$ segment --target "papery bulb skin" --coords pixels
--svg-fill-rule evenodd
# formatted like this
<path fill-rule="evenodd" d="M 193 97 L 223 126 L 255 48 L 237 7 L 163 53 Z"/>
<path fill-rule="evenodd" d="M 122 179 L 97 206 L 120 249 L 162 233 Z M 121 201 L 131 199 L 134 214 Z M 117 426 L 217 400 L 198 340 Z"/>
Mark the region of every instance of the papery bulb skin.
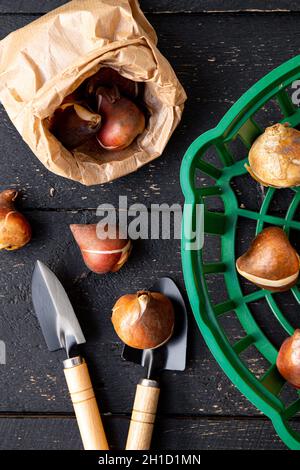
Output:
<path fill-rule="evenodd" d="M 129 258 L 132 247 L 131 240 L 120 238 L 118 229 L 115 226 L 111 233 L 117 237 L 102 239 L 97 236 L 97 224 L 71 224 L 70 228 L 75 239 L 80 249 L 84 261 L 87 267 L 92 271 L 98 274 L 102 274 L 110 272 L 115 272 L 119 271 Z"/>
<path fill-rule="evenodd" d="M 26 245 L 31 239 L 32 232 L 31 227 L 26 218 L 14 208 L 14 202 L 18 195 L 18 191 L 9 189 L 0 193 L 0 250 L 7 250 L 11 251 L 19 249 Z"/>
<path fill-rule="evenodd" d="M 277 358 L 276 364 L 279 371 L 282 376 L 292 385 L 296 388 L 300 390 L 300 329 L 296 329 L 293 335 L 285 340 L 282 345 L 279 351 Z"/>
<path fill-rule="evenodd" d="M 110 89 L 102 87 L 97 89 L 98 103 L 98 111 L 102 118 L 102 124 L 97 136 L 97 140 L 102 147 L 107 150 L 121 150 L 126 148 L 131 145 L 138 135 L 142 134 L 145 129 L 145 117 L 143 113 L 136 105 L 136 104 L 127 98 L 120 95 L 117 88 Z"/>
<path fill-rule="evenodd" d="M 121 297 L 116 303 L 113 308 L 112 317 L 112 322 L 115 330 L 120 339 L 126 344 L 131 347 L 139 349 L 153 349 L 161 346 L 170 339 L 173 333 L 175 317 L 173 305 L 169 298 L 159 292 L 140 291 L 135 294 L 128 294 Z"/>
<path fill-rule="evenodd" d="M 58 140 L 69 150 L 73 150 L 86 142 L 87 140 L 96 135 L 101 125 L 101 116 L 89 110 L 87 106 L 72 100 L 72 95 L 70 95 L 56 111 L 50 120 L 49 129 Z"/>
<path fill-rule="evenodd" d="M 111 68 L 107 67 L 102 67 L 99 71 L 87 80 L 85 89 L 87 97 L 90 98 L 94 96 L 97 90 L 101 86 L 108 87 L 117 86 L 121 93 L 125 96 L 131 99 L 135 99 L 141 97 L 143 89 L 144 84 L 140 82 L 136 82 L 125 77 L 120 74 L 115 70 Z"/>
<path fill-rule="evenodd" d="M 299 258 L 298 254 L 289 241 L 284 231 L 279 227 L 267 227 L 255 237 L 246 253 L 239 257 L 236 262 L 237 271 L 244 277 L 258 286 L 267 290 L 280 292 L 287 291 L 296 284 L 299 276 Z"/>

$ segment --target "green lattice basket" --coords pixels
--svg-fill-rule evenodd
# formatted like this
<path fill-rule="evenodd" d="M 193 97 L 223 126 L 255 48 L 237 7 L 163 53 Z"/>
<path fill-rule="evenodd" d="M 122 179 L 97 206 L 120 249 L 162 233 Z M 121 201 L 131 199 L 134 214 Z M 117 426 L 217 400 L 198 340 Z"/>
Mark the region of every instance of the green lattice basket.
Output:
<path fill-rule="evenodd" d="M 184 158 L 181 169 L 181 184 L 185 199 L 182 245 L 182 260 L 185 283 L 194 315 L 207 344 L 217 361 L 234 384 L 255 406 L 271 419 L 277 433 L 290 449 L 300 449 L 300 434 L 292 427 L 293 419 L 300 410 L 300 399 L 297 395 L 291 403 L 286 404 L 281 396 L 285 382 L 276 369 L 277 349 L 259 326 L 249 304 L 265 298 L 275 319 L 288 334 L 292 334 L 294 329 L 279 306 L 274 295 L 270 292 L 261 289 L 245 294 L 235 267 L 236 233 L 239 219 L 256 221 L 256 233 L 260 232 L 265 224 L 282 226 L 289 235 L 290 230 L 300 230 L 300 221 L 296 219 L 296 212 L 300 199 L 300 188 L 292 188 L 294 195 L 287 211 L 283 217 L 269 214 L 269 206 L 277 191 L 286 191 L 268 188 L 259 212 L 241 207 L 231 184 L 233 179 L 247 173 L 244 166 L 247 159 L 240 160 L 236 159 L 231 149 L 232 143 L 237 140 L 243 143 L 245 156 L 253 142 L 262 131 L 254 116 L 265 107 L 270 100 L 277 102 L 280 112 L 282 122 L 288 122 L 294 127 L 300 125 L 300 109 L 294 105 L 288 92 L 293 82 L 300 79 L 300 55 L 285 63 L 267 75 L 246 92 L 230 109 L 216 127 L 197 138 L 188 149 Z M 205 246 L 198 250 L 187 250 L 186 245 L 196 227 L 196 204 L 204 204 L 204 232 L 210 234 L 214 234 L 220 238 L 221 254 L 220 260 L 216 262 L 205 262 L 204 254 Z M 233 344 L 229 341 L 220 319 L 229 312 L 233 312 L 245 332 L 244 336 Z M 267 363 L 268 367 L 262 376 L 258 378 L 249 368 L 241 355 L 253 346 Z M 214 304 L 207 283 L 210 275 L 222 274 L 228 294 L 228 299 Z M 211 196 L 221 198 L 224 208 L 222 212 L 212 212 L 207 206 Z M 207 186 L 196 187 L 196 176 L 199 171 L 214 181 Z M 221 162 L 221 167 L 205 161 L 204 157 L 212 148 Z M 298 308 L 300 303 L 300 291 L 298 285 L 291 290 Z M 249 174 L 249 185 L 252 180 Z"/>

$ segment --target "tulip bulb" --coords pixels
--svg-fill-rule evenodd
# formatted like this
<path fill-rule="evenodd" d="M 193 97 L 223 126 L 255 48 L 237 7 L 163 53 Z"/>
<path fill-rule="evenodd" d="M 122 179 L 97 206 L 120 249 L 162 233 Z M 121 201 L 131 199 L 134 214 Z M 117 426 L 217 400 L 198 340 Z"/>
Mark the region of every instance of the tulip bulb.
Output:
<path fill-rule="evenodd" d="M 120 95 L 117 86 L 111 89 L 103 87 L 99 87 L 97 91 L 98 103 L 98 113 L 103 117 L 102 125 L 97 135 L 97 139 L 100 145 L 107 150 L 121 150 L 126 148 L 145 130 L 145 117 L 142 111 L 130 100 Z"/>
<path fill-rule="evenodd" d="M 141 349 L 148 349 L 157 348 L 169 340 L 173 333 L 174 325 L 174 311 L 173 306 L 169 298 L 162 294 L 155 292 L 141 291 L 134 294 L 124 295 L 118 300 L 113 308 L 112 315 L 112 323 L 117 334 L 124 343 L 134 348 Z"/>
<path fill-rule="evenodd" d="M 256 139 L 249 152 L 249 166 L 245 166 L 253 178 L 265 186 L 270 186 L 278 188 L 285 188 L 300 185 L 300 131 L 290 127 L 286 124 L 279 123 L 267 128 L 263 134 Z"/>
<path fill-rule="evenodd" d="M 132 247 L 131 240 L 120 238 L 118 230 L 113 230 L 117 237 L 112 238 L 102 239 L 97 236 L 97 224 L 74 224 L 69 226 L 81 252 L 82 256 L 85 263 L 88 268 L 95 273 L 100 274 L 119 271 L 128 259 L 131 252 Z"/>
<path fill-rule="evenodd" d="M 99 86 L 103 86 L 108 87 L 117 86 L 121 93 L 130 98 L 130 99 L 134 99 L 138 98 L 141 94 L 143 86 L 142 82 L 136 82 L 120 75 L 117 71 L 111 68 L 107 67 L 102 67 L 98 72 L 87 80 L 86 85 L 86 94 L 89 98 L 95 95 Z"/>
<path fill-rule="evenodd" d="M 27 244 L 31 238 L 31 228 L 25 217 L 15 209 L 14 202 L 18 195 L 17 190 L 6 190 L 0 193 L 0 250 L 4 249 L 7 250 L 16 250 Z"/>
<path fill-rule="evenodd" d="M 272 291 L 286 291 L 296 284 L 299 274 L 299 257 L 296 251 L 291 245 L 286 235 L 282 229 L 278 227 L 267 227 L 253 240 L 247 252 L 237 259 L 236 266 L 238 273 L 260 287 Z"/>
<path fill-rule="evenodd" d="M 278 369 L 280 373 L 290 384 L 299 389 L 300 389 L 300 329 L 296 329 L 293 335 L 285 340 L 280 348 L 276 363 Z"/>

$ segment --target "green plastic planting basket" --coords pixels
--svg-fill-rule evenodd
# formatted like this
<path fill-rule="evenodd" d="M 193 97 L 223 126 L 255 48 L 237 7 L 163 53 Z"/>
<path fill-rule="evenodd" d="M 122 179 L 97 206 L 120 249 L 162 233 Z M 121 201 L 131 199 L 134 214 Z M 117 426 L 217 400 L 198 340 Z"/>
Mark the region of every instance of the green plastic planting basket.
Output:
<path fill-rule="evenodd" d="M 280 395 L 285 382 L 276 369 L 276 359 L 278 351 L 258 325 L 248 304 L 265 298 L 275 318 L 289 335 L 295 331 L 279 307 L 272 293 L 262 289 L 244 295 L 235 266 L 235 250 L 237 221 L 244 218 L 256 221 L 256 233 L 260 232 L 266 224 L 281 226 L 288 234 L 291 229 L 300 231 L 300 221 L 295 219 L 296 210 L 300 200 L 300 188 L 293 188 L 294 196 L 284 217 L 273 216 L 268 213 L 269 206 L 277 191 L 286 191 L 268 188 L 260 211 L 256 212 L 240 206 L 231 184 L 232 179 L 247 173 L 244 165 L 247 159 L 237 160 L 232 153 L 230 144 L 237 139 L 245 146 L 245 156 L 253 142 L 262 131 L 254 117 L 270 100 L 275 100 L 279 106 L 282 122 L 288 122 L 294 127 L 300 125 L 300 109 L 294 105 L 287 90 L 295 80 L 300 80 L 300 55 L 285 63 L 267 75 L 246 92 L 232 107 L 215 128 L 205 133 L 195 140 L 186 152 L 181 169 L 181 184 L 185 199 L 182 244 L 182 258 L 184 278 L 189 298 L 195 318 L 210 350 L 224 371 L 239 390 L 260 410 L 271 419 L 277 433 L 289 448 L 300 450 L 300 435 L 292 428 L 291 420 L 300 410 L 300 397 L 286 406 Z M 203 249 L 191 250 L 186 248 L 196 227 L 196 204 L 204 204 L 204 232 L 217 235 L 221 238 L 221 257 L 219 262 L 204 262 Z M 240 355 L 253 345 L 265 359 L 269 365 L 262 377 L 257 378 L 249 369 Z M 234 311 L 246 335 L 231 345 L 220 320 L 222 315 Z M 210 274 L 218 275 L 222 273 L 228 294 L 228 300 L 214 304 L 208 289 L 207 280 Z M 224 212 L 211 212 L 206 205 L 210 196 L 217 196 L 223 200 Z M 204 155 L 213 148 L 222 164 L 221 168 L 204 160 Z M 196 187 L 196 176 L 199 171 L 208 176 L 214 182 L 208 186 Z M 300 303 L 300 291 L 298 285 L 290 290 L 299 305 Z"/>

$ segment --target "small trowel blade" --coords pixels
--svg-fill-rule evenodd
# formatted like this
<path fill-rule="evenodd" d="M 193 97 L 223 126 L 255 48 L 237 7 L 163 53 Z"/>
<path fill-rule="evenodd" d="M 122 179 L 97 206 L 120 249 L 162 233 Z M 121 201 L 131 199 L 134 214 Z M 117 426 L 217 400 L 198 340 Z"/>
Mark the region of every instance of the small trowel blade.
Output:
<path fill-rule="evenodd" d="M 69 356 L 72 347 L 86 342 L 82 331 L 69 299 L 62 285 L 54 273 L 45 265 L 41 261 L 37 261 L 35 267 L 32 280 L 32 299 L 35 311 L 38 319 L 47 345 L 49 350 L 53 351 L 64 348 Z"/>

